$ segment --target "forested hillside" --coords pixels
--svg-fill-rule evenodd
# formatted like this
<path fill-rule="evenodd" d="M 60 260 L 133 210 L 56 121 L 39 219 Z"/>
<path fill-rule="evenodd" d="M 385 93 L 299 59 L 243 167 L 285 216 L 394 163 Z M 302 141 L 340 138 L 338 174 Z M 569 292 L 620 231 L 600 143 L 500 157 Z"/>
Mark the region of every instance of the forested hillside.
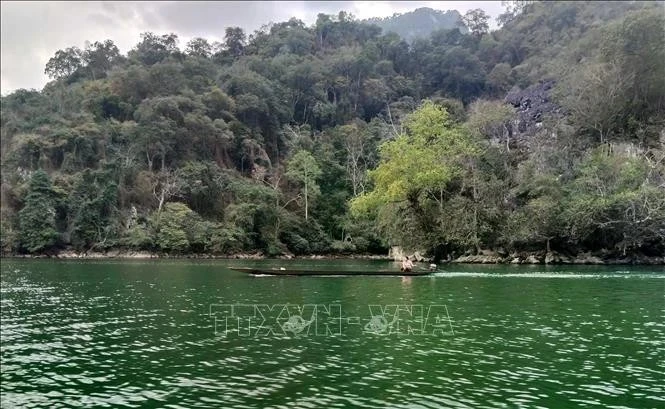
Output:
<path fill-rule="evenodd" d="M 462 17 L 456 10 L 450 10 L 445 12 L 425 7 L 405 13 L 399 14 L 397 13 L 390 17 L 382 18 L 370 18 L 363 22 L 379 26 L 384 34 L 394 32 L 410 43 L 417 38 L 427 38 L 436 30 L 460 28 L 459 29 L 466 34 L 467 30 L 463 22 Z"/>
<path fill-rule="evenodd" d="M 394 33 L 383 35 L 379 27 L 356 21 L 350 14 L 320 15 L 310 28 L 294 18 L 247 35 L 238 27 L 227 28 L 221 45 L 198 37 L 180 48 L 176 34 L 144 33 L 135 48 L 122 56 L 112 40 L 93 41 L 85 50 L 73 47 L 58 51 L 44 68 L 52 80 L 40 91 L 19 89 L 1 100 L 2 198 L 2 253 L 51 254 L 70 247 L 81 252 L 123 249 L 175 254 L 203 253 L 220 255 L 259 251 L 265 254 L 385 253 L 389 245 L 397 244 L 441 257 L 490 249 L 501 252 L 538 251 L 565 254 L 592 252 L 614 256 L 665 254 L 665 22 L 663 2 L 512 2 L 496 32 L 488 32 L 487 16 L 478 9 L 464 16 L 467 29 L 440 30 L 411 44 Z"/>

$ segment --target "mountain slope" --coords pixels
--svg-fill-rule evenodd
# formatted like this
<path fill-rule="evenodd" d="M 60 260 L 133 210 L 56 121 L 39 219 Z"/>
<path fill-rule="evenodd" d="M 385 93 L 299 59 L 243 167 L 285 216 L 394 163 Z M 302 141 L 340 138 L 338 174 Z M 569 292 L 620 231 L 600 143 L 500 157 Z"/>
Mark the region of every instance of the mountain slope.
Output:
<path fill-rule="evenodd" d="M 456 10 L 442 11 L 425 7 L 403 14 L 394 14 L 393 16 L 385 18 L 372 18 L 364 21 L 376 25 L 382 28 L 384 34 L 390 32 L 394 32 L 410 43 L 417 38 L 426 38 L 433 32 L 437 30 L 459 28 L 463 32 L 468 31 L 462 24 L 462 17 Z"/>
<path fill-rule="evenodd" d="M 144 33 L 136 47 L 123 56 L 111 40 L 58 51 L 45 67 L 53 80 L 40 91 L 19 90 L 0 99 L 0 252 L 47 254 L 70 248 L 80 252 L 120 249 L 175 254 L 233 254 L 260 251 L 267 255 L 384 252 L 392 243 L 445 256 L 488 249 L 504 249 L 507 254 L 534 251 L 575 255 L 587 252 L 624 257 L 665 255 L 665 138 L 662 131 L 665 120 L 665 22 L 660 3 L 536 2 L 507 21 L 500 30 L 473 36 L 456 30 L 439 30 L 413 44 L 343 13 L 336 16 L 320 15 L 312 27 L 296 19 L 267 26 L 247 38 L 241 28 L 229 28 L 222 45 L 195 38 L 181 52 L 175 34 Z M 447 139 L 433 150 L 423 141 Z"/>

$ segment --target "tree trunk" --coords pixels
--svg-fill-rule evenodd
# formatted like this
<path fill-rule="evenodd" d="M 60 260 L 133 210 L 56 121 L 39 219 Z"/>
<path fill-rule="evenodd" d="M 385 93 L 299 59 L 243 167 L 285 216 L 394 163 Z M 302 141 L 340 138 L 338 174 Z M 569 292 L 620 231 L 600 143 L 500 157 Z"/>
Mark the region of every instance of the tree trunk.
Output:
<path fill-rule="evenodd" d="M 163 189 L 162 191 L 159 198 L 158 211 L 157 209 L 158 214 L 161 213 L 162 208 L 165 200 L 165 194 Z"/>
<path fill-rule="evenodd" d="M 60 98 L 59 111 L 60 115 L 63 115 L 64 111 L 65 97 L 65 89 L 64 82 L 61 82 L 61 89 Z M 60 80 L 63 81 L 65 80 Z"/>
<path fill-rule="evenodd" d="M 473 195 L 474 209 L 473 232 L 476 249 L 480 252 L 480 249 L 478 235 L 478 219 L 477 215 L 478 203 L 478 196 L 476 176 L 475 167 L 472 163 L 471 167 L 473 175 Z"/>
<path fill-rule="evenodd" d="M 443 211 L 443 186 L 440 186 L 439 207 L 440 213 L 444 212 Z"/>
<path fill-rule="evenodd" d="M 305 191 L 305 219 L 308 220 L 308 188 L 306 180 L 304 185 Z"/>

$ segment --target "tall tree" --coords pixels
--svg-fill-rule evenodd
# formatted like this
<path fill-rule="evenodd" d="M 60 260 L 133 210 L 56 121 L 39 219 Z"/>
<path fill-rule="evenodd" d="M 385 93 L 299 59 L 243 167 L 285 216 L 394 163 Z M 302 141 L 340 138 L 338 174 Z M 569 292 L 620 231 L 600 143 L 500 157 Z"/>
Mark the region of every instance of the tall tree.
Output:
<path fill-rule="evenodd" d="M 82 52 L 78 47 L 70 47 L 63 50 L 58 50 L 52 58 L 47 62 L 44 73 L 48 75 L 51 78 L 59 79 L 68 77 L 81 67 L 83 63 Z"/>
<path fill-rule="evenodd" d="M 313 156 L 308 152 L 304 150 L 299 150 L 288 162 L 286 175 L 302 185 L 302 193 L 305 203 L 305 219 L 308 219 L 309 202 L 311 198 L 319 194 L 320 190 L 316 180 L 321 176 L 321 170 Z"/>
<path fill-rule="evenodd" d="M 434 245 L 426 242 L 412 243 L 424 234 L 437 229 L 433 223 L 443 211 L 445 202 L 448 197 L 448 185 L 462 175 L 467 157 L 474 154 L 477 149 L 464 130 L 452 123 L 445 109 L 427 100 L 405 120 L 406 133 L 380 146 L 381 161 L 376 169 L 369 174 L 374 183 L 374 189 L 352 200 L 351 207 L 355 214 L 379 212 L 384 233 L 390 235 L 392 239 L 401 242 L 412 240 L 411 245 Z M 427 212 L 428 202 L 435 204 L 433 212 Z"/>
<path fill-rule="evenodd" d="M 177 46 L 178 42 L 178 37 L 175 33 L 165 34 L 160 36 L 150 32 L 141 33 L 141 42 L 129 53 L 146 65 L 152 65 L 162 61 L 179 51 Z"/>
<path fill-rule="evenodd" d="M 86 64 L 89 72 L 93 80 L 100 78 L 105 77 L 107 73 L 116 62 L 120 60 L 121 56 L 119 50 L 112 40 L 105 40 L 103 43 L 98 41 L 92 44 L 88 44 L 82 54 L 82 59 Z"/>
<path fill-rule="evenodd" d="M 366 127 L 361 123 L 355 122 L 350 124 L 342 126 L 339 129 L 343 142 L 344 149 L 346 154 L 346 171 L 353 190 L 354 197 L 365 192 L 367 180 L 367 172 L 370 162 L 369 158 L 370 142 Z"/>
<path fill-rule="evenodd" d="M 246 43 L 246 36 L 242 28 L 238 27 L 227 27 L 225 32 L 224 45 L 227 51 L 232 57 L 237 58 L 243 55 Z"/>
<path fill-rule="evenodd" d="M 69 214 L 72 245 L 78 250 L 88 251 L 94 248 L 104 248 L 107 244 L 112 244 L 114 237 L 113 225 L 116 218 L 114 214 L 117 210 L 117 186 L 111 178 L 110 172 L 94 172 L 87 169 L 80 174 L 80 178 L 75 183 L 69 199 Z"/>
<path fill-rule="evenodd" d="M 570 114 L 570 119 L 577 128 L 583 131 L 588 130 L 597 136 L 600 143 L 606 143 L 625 121 L 627 98 L 626 92 L 634 77 L 631 75 L 623 75 L 617 65 L 612 63 L 605 64 L 591 63 L 576 68 L 574 75 L 572 71 L 559 86 L 558 93 L 562 104 Z"/>
<path fill-rule="evenodd" d="M 38 253 L 50 250 L 56 244 L 58 236 L 55 219 L 56 217 L 54 194 L 50 179 L 44 170 L 38 170 L 32 174 L 25 200 L 25 205 L 19 213 L 19 222 L 21 234 L 21 244 L 24 249 L 30 253 Z"/>
<path fill-rule="evenodd" d="M 462 18 L 465 24 L 470 31 L 474 36 L 479 38 L 484 34 L 488 32 L 489 28 L 489 17 L 486 12 L 481 9 L 472 9 L 467 12 Z"/>
<path fill-rule="evenodd" d="M 212 55 L 212 45 L 205 39 L 198 37 L 191 40 L 187 43 L 185 51 L 187 55 L 208 58 Z"/>

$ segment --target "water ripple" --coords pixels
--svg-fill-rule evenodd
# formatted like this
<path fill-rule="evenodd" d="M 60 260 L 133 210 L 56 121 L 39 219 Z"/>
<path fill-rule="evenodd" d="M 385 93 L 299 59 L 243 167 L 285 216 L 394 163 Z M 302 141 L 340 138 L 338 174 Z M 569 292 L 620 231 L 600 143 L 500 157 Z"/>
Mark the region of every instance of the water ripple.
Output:
<path fill-rule="evenodd" d="M 570 407 L 615 408 L 662 407 L 665 402 L 665 337 L 664 273 L 656 272 L 516 272 L 447 272 L 406 282 L 388 277 L 335 279 L 275 278 L 258 280 L 228 273 L 222 278 L 214 264 L 159 264 L 158 271 L 144 269 L 143 263 L 22 263 L 2 265 L 0 330 L 1 386 L 2 407 L 50 408 L 108 406 L 190 408 L 218 407 L 233 408 L 454 408 L 507 407 L 532 408 Z M 345 333 L 335 336 L 215 337 L 208 305 L 229 300 L 235 303 L 340 303 L 348 314 L 363 318 L 369 304 L 421 303 L 447 305 L 455 327 L 454 336 L 385 336 L 362 334 L 361 325 L 347 324 Z M 572 278 L 584 280 L 543 280 L 539 278 Z"/>

